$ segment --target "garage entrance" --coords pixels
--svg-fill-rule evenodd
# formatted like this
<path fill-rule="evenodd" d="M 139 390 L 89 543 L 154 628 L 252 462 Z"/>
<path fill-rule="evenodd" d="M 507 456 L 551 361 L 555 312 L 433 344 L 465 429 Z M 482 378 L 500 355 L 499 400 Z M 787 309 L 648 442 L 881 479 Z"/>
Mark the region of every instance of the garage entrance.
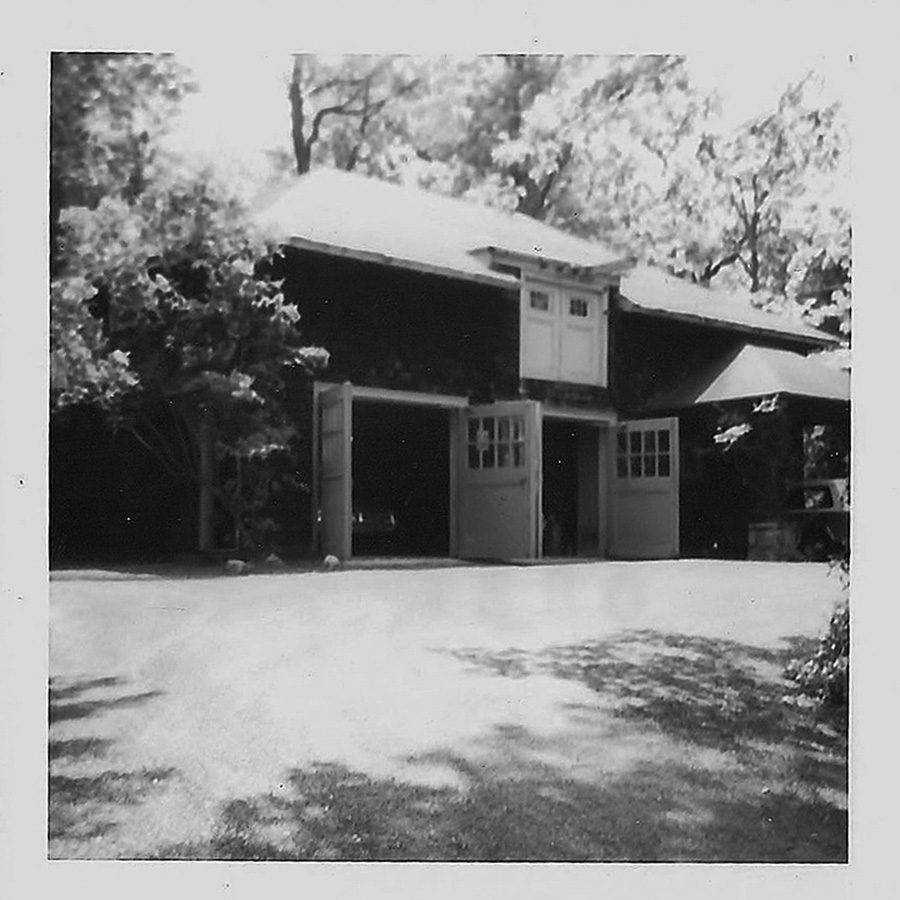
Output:
<path fill-rule="evenodd" d="M 316 382 L 313 387 L 313 452 L 312 503 L 313 518 L 312 553 L 320 556 L 333 555 L 344 561 L 355 555 L 447 556 L 456 554 L 456 520 L 455 499 L 462 411 L 468 408 L 467 398 L 332 383 Z"/>
<path fill-rule="evenodd" d="M 606 510 L 603 498 L 605 491 L 605 440 L 601 440 L 601 431 L 605 437 L 605 429 L 596 423 L 544 417 L 542 433 L 542 510 L 543 520 L 542 555 L 546 558 L 571 557 L 598 557 L 604 555 Z"/>
<path fill-rule="evenodd" d="M 429 407 L 402 405 L 381 401 L 355 399 L 352 412 L 352 552 L 354 556 L 389 555 L 418 556 L 448 556 L 450 548 L 450 410 Z"/>

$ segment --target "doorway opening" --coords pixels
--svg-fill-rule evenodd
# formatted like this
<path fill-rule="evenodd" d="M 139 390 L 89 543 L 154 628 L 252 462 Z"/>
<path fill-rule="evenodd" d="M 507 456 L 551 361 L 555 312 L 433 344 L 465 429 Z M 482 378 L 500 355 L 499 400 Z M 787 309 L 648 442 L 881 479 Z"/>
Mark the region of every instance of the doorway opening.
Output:
<path fill-rule="evenodd" d="M 380 401 L 354 399 L 352 415 L 352 550 L 354 556 L 448 556 L 450 547 L 450 410 Z"/>
<path fill-rule="evenodd" d="M 560 419 L 544 418 L 542 434 L 542 556 L 546 558 L 573 557 L 598 557 L 602 555 L 600 508 L 601 428 L 596 424 Z"/>

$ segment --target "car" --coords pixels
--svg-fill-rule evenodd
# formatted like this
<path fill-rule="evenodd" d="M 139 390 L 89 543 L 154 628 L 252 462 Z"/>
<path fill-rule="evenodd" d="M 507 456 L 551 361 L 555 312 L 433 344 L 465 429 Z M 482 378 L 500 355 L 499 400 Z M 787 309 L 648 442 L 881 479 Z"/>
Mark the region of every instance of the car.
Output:
<path fill-rule="evenodd" d="M 384 536 L 394 534 L 398 526 L 398 517 L 390 508 L 366 507 L 354 507 L 351 514 L 352 530 L 354 535 Z M 323 514 L 321 509 L 317 511 L 316 521 L 320 527 L 323 520 Z"/>
<path fill-rule="evenodd" d="M 352 527 L 354 535 L 391 535 L 396 531 L 398 523 L 397 515 L 391 509 L 372 507 L 359 507 L 352 510 Z"/>
<path fill-rule="evenodd" d="M 848 478 L 814 479 L 788 484 L 787 508 L 782 518 L 786 524 L 793 550 L 800 558 L 821 561 L 848 550 L 850 533 L 850 503 Z"/>

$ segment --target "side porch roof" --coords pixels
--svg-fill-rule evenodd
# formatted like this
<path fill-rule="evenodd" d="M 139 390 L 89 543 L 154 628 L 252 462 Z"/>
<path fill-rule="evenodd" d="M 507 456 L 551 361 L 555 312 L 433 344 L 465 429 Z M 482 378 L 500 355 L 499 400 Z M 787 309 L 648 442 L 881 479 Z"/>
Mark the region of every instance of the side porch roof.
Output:
<path fill-rule="evenodd" d="M 650 401 L 648 408 L 658 410 L 678 410 L 700 404 L 722 402 L 781 394 L 850 403 L 850 374 L 844 370 L 832 368 L 814 357 L 808 357 L 789 351 L 744 344 L 736 351 L 730 353 L 692 375 Z"/>

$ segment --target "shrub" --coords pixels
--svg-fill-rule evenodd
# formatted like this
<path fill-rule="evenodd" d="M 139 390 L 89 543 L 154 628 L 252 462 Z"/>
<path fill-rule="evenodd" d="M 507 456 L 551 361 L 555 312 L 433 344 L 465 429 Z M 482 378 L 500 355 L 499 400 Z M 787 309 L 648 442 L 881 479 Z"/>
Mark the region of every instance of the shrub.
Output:
<path fill-rule="evenodd" d="M 849 673 L 850 627 L 849 603 L 845 600 L 832 615 L 828 628 L 815 652 L 805 660 L 792 663 L 787 670 L 788 677 L 795 681 L 801 693 L 831 707 L 846 707 L 849 699 Z"/>

